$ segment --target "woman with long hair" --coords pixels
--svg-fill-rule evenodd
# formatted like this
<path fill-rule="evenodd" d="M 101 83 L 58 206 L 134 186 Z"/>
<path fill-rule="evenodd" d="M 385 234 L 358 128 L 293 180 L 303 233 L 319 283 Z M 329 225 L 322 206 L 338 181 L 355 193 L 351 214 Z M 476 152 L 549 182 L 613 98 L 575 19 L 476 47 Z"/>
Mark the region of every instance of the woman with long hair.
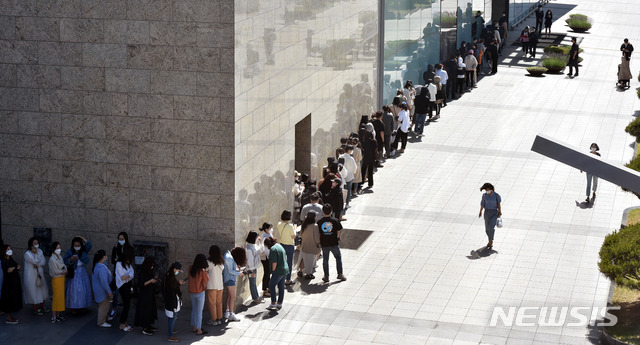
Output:
<path fill-rule="evenodd" d="M 229 321 L 240 321 L 234 313 L 234 308 L 236 297 L 236 287 L 237 277 L 243 276 L 243 272 L 238 268 L 246 265 L 246 252 L 244 248 L 240 247 L 236 247 L 231 250 L 226 252 L 224 256 L 225 262 L 223 273 L 223 284 L 227 289 L 227 297 L 226 310 L 223 316 Z"/>
<path fill-rule="evenodd" d="M 270 266 L 268 257 L 269 255 L 269 249 L 264 245 L 264 241 L 268 238 L 274 238 L 272 234 L 273 230 L 273 224 L 266 222 L 261 226 L 260 231 L 262 231 L 260 238 L 261 243 L 262 243 L 260 255 L 260 259 L 263 267 L 263 276 L 262 281 L 263 297 L 270 297 L 269 287 L 270 277 Z"/>
<path fill-rule="evenodd" d="M 31 237 L 28 241 L 28 249 L 24 255 L 24 264 L 25 264 L 23 284 L 24 292 L 24 303 L 33 305 L 33 313 L 36 315 L 42 315 L 49 312 L 49 310 L 45 309 L 44 302 L 47 298 L 48 294 L 48 290 L 44 274 L 44 267 L 47 263 L 42 250 L 39 247 L 39 240 L 35 237 Z"/>
<path fill-rule="evenodd" d="M 223 323 L 223 301 L 222 297 L 224 288 L 223 281 L 224 259 L 220 249 L 216 244 L 209 247 L 208 270 L 208 278 L 209 278 L 206 291 L 207 303 L 208 309 L 210 313 L 211 320 L 207 321 L 209 325 L 218 325 Z"/>
<path fill-rule="evenodd" d="M 129 332 L 134 329 L 127 323 L 131 302 L 131 290 L 134 276 L 133 257 L 126 253 L 121 253 L 119 256 L 115 266 L 115 279 L 117 290 L 122 297 L 123 307 L 119 320 L 120 324 L 120 331 Z"/>
<path fill-rule="evenodd" d="M 499 194 L 495 192 L 495 189 L 493 185 L 489 183 L 484 183 L 480 189 L 480 191 L 484 191 L 481 202 L 479 217 L 481 217 L 484 209 L 484 215 L 485 231 L 488 237 L 489 242 L 488 242 L 487 246 L 490 250 L 493 246 L 493 244 L 495 229 L 497 223 L 497 219 L 502 216 L 501 209 L 501 198 Z"/>
<path fill-rule="evenodd" d="M 202 318 L 205 300 L 205 292 L 207 287 L 208 279 L 209 279 L 207 273 L 208 265 L 207 260 L 204 254 L 197 254 L 192 265 L 189 269 L 189 281 L 188 290 L 190 294 L 192 304 L 191 323 L 192 331 L 199 335 L 207 334 L 208 332 L 202 329 Z"/>
<path fill-rule="evenodd" d="M 118 304 L 119 290 L 117 286 L 115 277 L 117 276 L 115 269 L 117 263 L 123 255 L 132 258 L 135 256 L 133 246 L 130 244 L 129 239 L 127 232 L 122 231 L 118 235 L 117 239 L 117 243 L 112 249 L 112 253 L 110 258 L 113 271 L 114 280 L 111 285 L 114 297 L 111 306 L 110 317 L 115 317 L 116 311 Z"/>
<path fill-rule="evenodd" d="M 163 294 L 165 309 L 165 313 L 168 318 L 168 341 L 173 342 L 177 342 L 181 340 L 175 336 L 174 328 L 178 313 L 181 309 L 182 305 L 180 285 L 184 285 L 185 281 L 176 279 L 177 275 L 182 272 L 182 264 L 176 261 L 172 263 L 169 269 L 164 276 L 164 285 Z"/>
<path fill-rule="evenodd" d="M 90 260 L 88 254 L 92 247 L 92 243 L 83 237 L 77 236 L 72 239 L 71 243 L 71 247 L 66 253 L 64 257 L 64 261 L 70 271 L 66 284 L 66 292 L 65 297 L 66 307 L 72 310 L 72 314 L 76 314 L 89 308 L 92 305 L 91 286 L 86 266 L 90 264 Z"/>
<path fill-rule="evenodd" d="M 260 258 L 260 254 L 258 233 L 254 231 L 250 231 L 246 238 L 247 269 L 249 273 L 249 282 L 250 292 L 254 303 L 262 303 L 263 301 L 260 297 L 257 288 L 256 280 L 257 272 L 258 267 L 261 265 Z"/>
<path fill-rule="evenodd" d="M 5 323 L 10 324 L 18 324 L 19 320 L 13 316 L 16 313 L 22 308 L 23 295 L 22 297 L 22 285 L 20 279 L 19 271 L 22 267 L 13 259 L 13 252 L 11 246 L 7 244 L 5 244 L 0 247 L 0 258 L 3 274 L 2 293 L 0 297 L 0 311 L 4 312 L 7 315 Z"/>
<path fill-rule="evenodd" d="M 301 226 L 301 231 L 302 243 L 300 251 L 300 261 L 304 262 L 304 269 L 303 273 L 305 279 L 314 279 L 313 272 L 317 257 L 320 253 L 320 238 L 318 226 L 316 223 L 317 216 L 314 211 L 310 211 L 307 215 Z M 298 265 L 300 268 L 300 263 Z"/>
<path fill-rule="evenodd" d="M 135 317 L 135 325 L 143 328 L 142 333 L 145 335 L 152 335 L 158 330 L 153 325 L 157 318 L 157 313 L 156 300 L 155 296 L 158 289 L 158 277 L 155 273 L 155 259 L 150 256 L 146 256 L 140 268 L 137 283 L 139 294 Z"/>
<path fill-rule="evenodd" d="M 53 252 L 49 261 L 49 272 L 52 279 L 53 298 L 52 301 L 52 314 L 51 323 L 60 323 L 64 321 L 64 317 L 60 314 L 65 310 L 65 276 L 67 273 L 67 269 L 61 254 L 61 244 L 55 240 L 51 246 Z"/>

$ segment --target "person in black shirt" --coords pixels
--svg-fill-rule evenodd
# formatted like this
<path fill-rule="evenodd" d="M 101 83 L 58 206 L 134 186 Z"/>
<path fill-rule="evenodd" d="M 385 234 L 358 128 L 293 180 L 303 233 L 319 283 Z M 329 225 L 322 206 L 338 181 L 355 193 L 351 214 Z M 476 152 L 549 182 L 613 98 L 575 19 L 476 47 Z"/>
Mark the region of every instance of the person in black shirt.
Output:
<path fill-rule="evenodd" d="M 385 130 L 385 126 L 382 120 L 383 111 L 377 111 L 373 116 L 373 118 L 371 122 L 374 128 L 376 135 L 375 139 L 377 143 L 377 153 L 375 165 L 378 167 L 382 167 L 380 161 L 383 156 L 384 142 Z"/>
<path fill-rule="evenodd" d="M 579 45 L 578 47 L 577 41 L 575 37 L 570 38 L 572 42 L 572 46 L 569 53 L 569 59 L 568 64 L 569 68 L 569 72 L 567 75 L 571 77 L 572 75 L 572 68 L 575 67 L 575 71 L 576 71 L 574 76 L 576 77 L 579 75 L 578 70 L 578 61 Z"/>
<path fill-rule="evenodd" d="M 333 254 L 336 261 L 336 267 L 338 274 L 337 279 L 343 281 L 347 280 L 343 273 L 343 269 L 339 244 L 340 238 L 340 233 L 343 228 L 339 220 L 331 216 L 333 211 L 330 204 L 324 204 L 323 209 L 324 217 L 317 221 L 320 237 L 320 244 L 322 248 L 324 277 L 321 279 L 325 282 L 329 282 L 329 253 Z"/>
<path fill-rule="evenodd" d="M 625 42 L 621 45 L 620 50 L 622 51 L 622 55 L 627 58 L 630 58 L 632 53 L 634 49 L 632 45 L 632 44 L 629 43 L 627 38 L 625 38 L 624 41 Z"/>
<path fill-rule="evenodd" d="M 375 167 L 375 157 L 377 149 L 377 144 L 373 137 L 372 133 L 368 132 L 365 139 L 362 143 L 363 150 L 362 171 L 362 177 L 363 181 L 367 178 L 369 188 L 373 187 L 373 175 Z"/>
<path fill-rule="evenodd" d="M 542 9 L 542 5 L 539 5 L 536 11 L 535 12 L 536 18 L 536 22 L 535 31 L 537 36 L 540 36 L 542 32 L 542 28 L 545 14 L 543 10 Z"/>

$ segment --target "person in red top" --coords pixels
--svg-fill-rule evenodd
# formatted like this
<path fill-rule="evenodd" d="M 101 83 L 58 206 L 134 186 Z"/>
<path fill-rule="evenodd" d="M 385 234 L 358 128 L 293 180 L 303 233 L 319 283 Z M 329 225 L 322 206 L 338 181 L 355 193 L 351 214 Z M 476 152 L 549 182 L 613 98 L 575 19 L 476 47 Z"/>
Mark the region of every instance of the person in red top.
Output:
<path fill-rule="evenodd" d="M 204 254 L 198 254 L 195 258 L 193 264 L 189 270 L 189 278 L 188 291 L 190 294 L 192 305 L 191 324 L 193 332 L 197 333 L 199 335 L 207 334 L 209 332 L 202 330 L 202 321 L 205 298 L 205 293 L 209 279 L 206 271 L 208 268 L 208 263 Z"/>

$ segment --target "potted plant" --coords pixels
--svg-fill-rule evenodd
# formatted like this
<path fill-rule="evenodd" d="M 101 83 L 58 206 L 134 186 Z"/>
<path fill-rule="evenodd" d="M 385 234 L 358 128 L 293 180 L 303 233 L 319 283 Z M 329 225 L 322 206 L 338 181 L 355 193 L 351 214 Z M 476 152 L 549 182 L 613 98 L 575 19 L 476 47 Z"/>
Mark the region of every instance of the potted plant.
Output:
<path fill-rule="evenodd" d="M 566 67 L 567 63 L 568 62 L 564 59 L 555 57 L 550 57 L 543 59 L 542 65 L 547 69 L 546 73 L 550 73 L 555 74 L 559 73 Z"/>
<path fill-rule="evenodd" d="M 580 33 L 588 31 L 592 26 L 592 25 L 589 21 L 585 20 L 570 20 L 568 24 L 571 29 L 575 32 L 580 32 Z"/>
<path fill-rule="evenodd" d="M 535 67 L 530 67 L 526 68 L 527 72 L 532 76 L 540 76 L 546 72 L 548 68 L 539 66 L 533 66 Z"/>

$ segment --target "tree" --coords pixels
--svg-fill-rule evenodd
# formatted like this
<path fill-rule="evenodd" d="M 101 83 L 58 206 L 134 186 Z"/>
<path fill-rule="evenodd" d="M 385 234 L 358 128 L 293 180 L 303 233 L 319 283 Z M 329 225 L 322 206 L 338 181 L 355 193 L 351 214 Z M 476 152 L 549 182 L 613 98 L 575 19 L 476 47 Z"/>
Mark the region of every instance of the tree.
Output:
<path fill-rule="evenodd" d="M 599 269 L 602 273 L 617 284 L 634 289 L 640 289 L 640 224 L 635 224 L 613 232 L 605 237 L 604 242 L 600 250 L 600 262 L 598 263 Z"/>

